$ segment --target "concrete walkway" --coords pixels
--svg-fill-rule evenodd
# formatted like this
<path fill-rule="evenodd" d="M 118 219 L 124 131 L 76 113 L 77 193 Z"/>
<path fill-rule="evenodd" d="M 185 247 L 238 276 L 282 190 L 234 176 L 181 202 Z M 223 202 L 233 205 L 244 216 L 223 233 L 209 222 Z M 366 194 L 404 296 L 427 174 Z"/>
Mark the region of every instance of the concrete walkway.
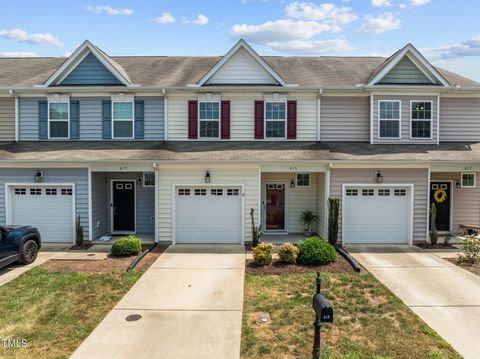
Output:
<path fill-rule="evenodd" d="M 477 337 L 480 332 L 480 277 L 460 268 L 449 262 L 442 259 L 436 254 L 427 252 L 415 246 L 387 245 L 380 246 L 368 245 L 351 245 L 347 248 L 354 257 L 408 306 L 413 311 L 441 336 L 446 340 L 466 359 L 479 358 L 480 348 L 480 342 Z"/>
<path fill-rule="evenodd" d="M 72 358 L 137 358 L 188 359 L 199 358 L 239 358 L 242 319 L 245 252 L 244 246 L 222 245 L 175 245 L 167 249 L 73 354 Z M 137 321 L 126 321 L 128 315 L 139 314 L 142 318 Z"/>

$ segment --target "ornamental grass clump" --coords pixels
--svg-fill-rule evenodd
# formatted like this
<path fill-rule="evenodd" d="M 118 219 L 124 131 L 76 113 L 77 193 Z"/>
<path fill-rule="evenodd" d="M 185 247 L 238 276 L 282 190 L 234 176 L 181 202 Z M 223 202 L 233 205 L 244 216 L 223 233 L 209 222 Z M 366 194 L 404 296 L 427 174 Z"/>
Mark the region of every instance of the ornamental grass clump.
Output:
<path fill-rule="evenodd" d="M 113 244 L 111 248 L 111 252 L 113 256 L 127 256 L 136 255 L 140 254 L 142 250 L 141 243 L 140 239 L 135 236 L 131 235 L 129 236 L 123 237 L 118 240 Z"/>
<path fill-rule="evenodd" d="M 281 247 L 278 254 L 281 261 L 290 264 L 295 264 L 297 260 L 298 254 L 300 250 L 297 246 L 291 243 L 283 243 Z"/>
<path fill-rule="evenodd" d="M 458 261 L 461 263 L 474 264 L 480 261 L 480 239 L 474 236 L 470 236 L 463 241 L 463 253 L 458 257 Z"/>
<path fill-rule="evenodd" d="M 273 244 L 269 243 L 261 243 L 252 249 L 252 251 L 253 257 L 256 264 L 260 266 L 267 266 L 271 264 L 272 260 L 272 253 L 274 246 Z"/>
<path fill-rule="evenodd" d="M 298 246 L 300 251 L 297 260 L 300 263 L 306 265 L 323 265 L 332 262 L 336 261 L 336 251 L 334 247 L 323 239 L 319 237 L 310 237 L 299 242 Z"/>

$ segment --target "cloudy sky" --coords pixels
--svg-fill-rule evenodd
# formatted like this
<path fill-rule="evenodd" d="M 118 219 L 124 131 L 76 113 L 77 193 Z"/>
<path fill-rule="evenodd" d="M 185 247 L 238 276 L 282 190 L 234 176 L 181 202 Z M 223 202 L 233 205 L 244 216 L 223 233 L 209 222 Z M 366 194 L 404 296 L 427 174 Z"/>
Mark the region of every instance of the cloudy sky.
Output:
<path fill-rule="evenodd" d="M 246 40 L 262 55 L 325 55 L 344 56 L 373 55 L 388 56 L 410 41 L 435 64 L 480 81 L 480 30 L 478 18 L 480 11 L 480 1 L 468 0 L 337 0 L 315 1 L 263 0 L 110 0 L 92 1 L 60 0 L 1 0 L 0 25 L 0 56 L 67 56 L 87 38 L 111 55 L 223 55 L 240 37 Z"/>

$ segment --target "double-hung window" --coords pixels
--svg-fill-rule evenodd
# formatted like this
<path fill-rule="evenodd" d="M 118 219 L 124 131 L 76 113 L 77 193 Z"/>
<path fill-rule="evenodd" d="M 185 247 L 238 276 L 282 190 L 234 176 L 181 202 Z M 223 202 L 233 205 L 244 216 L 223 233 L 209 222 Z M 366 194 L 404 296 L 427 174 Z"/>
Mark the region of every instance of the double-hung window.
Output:
<path fill-rule="evenodd" d="M 431 138 L 432 132 L 431 128 L 432 126 L 432 101 L 411 101 L 411 138 Z"/>
<path fill-rule="evenodd" d="M 69 102 L 49 102 L 48 117 L 48 124 L 49 138 L 54 139 L 69 139 Z"/>
<path fill-rule="evenodd" d="M 401 138 L 400 130 L 401 114 L 400 105 L 401 107 L 401 101 L 397 100 L 379 100 L 379 138 L 393 138 L 397 139 Z"/>
<path fill-rule="evenodd" d="M 286 102 L 282 101 L 265 101 L 265 138 L 286 138 Z"/>
<path fill-rule="evenodd" d="M 134 107 L 132 101 L 112 101 L 112 134 L 114 139 L 132 139 L 134 136 Z"/>
<path fill-rule="evenodd" d="M 199 104 L 199 138 L 219 138 L 220 130 L 220 101 L 200 101 Z"/>

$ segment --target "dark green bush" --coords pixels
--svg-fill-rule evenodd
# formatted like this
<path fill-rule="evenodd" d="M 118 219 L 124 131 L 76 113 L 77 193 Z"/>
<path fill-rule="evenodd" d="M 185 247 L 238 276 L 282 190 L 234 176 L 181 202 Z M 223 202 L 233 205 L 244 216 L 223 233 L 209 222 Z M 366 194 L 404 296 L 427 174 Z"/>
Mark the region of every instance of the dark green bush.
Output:
<path fill-rule="evenodd" d="M 297 260 L 297 262 L 307 265 L 320 265 L 325 264 L 336 261 L 336 251 L 334 247 L 320 237 L 311 237 L 303 240 L 299 242 L 298 246 L 300 250 Z"/>
<path fill-rule="evenodd" d="M 132 235 L 130 236 L 123 237 L 118 240 L 112 245 L 111 252 L 113 256 L 123 256 L 138 255 L 142 250 L 141 243 L 140 239 Z"/>

